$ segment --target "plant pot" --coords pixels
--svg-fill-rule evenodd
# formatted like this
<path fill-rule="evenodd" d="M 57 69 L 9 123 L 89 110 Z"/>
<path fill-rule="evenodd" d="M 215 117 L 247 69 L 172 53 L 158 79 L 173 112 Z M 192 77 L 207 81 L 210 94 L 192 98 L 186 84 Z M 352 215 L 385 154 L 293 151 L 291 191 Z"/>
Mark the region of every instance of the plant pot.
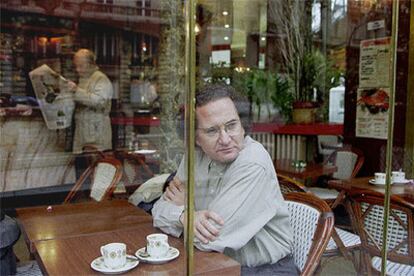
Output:
<path fill-rule="evenodd" d="M 294 102 L 293 105 L 293 110 L 292 117 L 293 123 L 298 124 L 310 124 L 315 122 L 317 107 L 313 102 Z"/>

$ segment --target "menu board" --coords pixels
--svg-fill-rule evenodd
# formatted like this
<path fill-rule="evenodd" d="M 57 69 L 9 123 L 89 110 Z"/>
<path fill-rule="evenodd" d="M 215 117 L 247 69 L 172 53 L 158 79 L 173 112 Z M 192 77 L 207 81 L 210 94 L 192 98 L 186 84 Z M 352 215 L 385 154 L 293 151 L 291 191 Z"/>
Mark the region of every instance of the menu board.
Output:
<path fill-rule="evenodd" d="M 389 90 L 390 80 L 390 45 L 391 39 L 389 37 L 366 40 L 361 41 L 360 50 L 359 79 L 359 87 L 357 95 L 356 116 L 356 137 L 362 137 L 382 139 L 387 139 L 388 125 L 389 99 L 390 89 Z"/>
<path fill-rule="evenodd" d="M 361 41 L 360 50 L 359 78 L 359 88 L 385 87 L 389 86 L 390 78 L 390 47 L 391 37 L 387 37 L 383 38 L 366 40 Z"/>

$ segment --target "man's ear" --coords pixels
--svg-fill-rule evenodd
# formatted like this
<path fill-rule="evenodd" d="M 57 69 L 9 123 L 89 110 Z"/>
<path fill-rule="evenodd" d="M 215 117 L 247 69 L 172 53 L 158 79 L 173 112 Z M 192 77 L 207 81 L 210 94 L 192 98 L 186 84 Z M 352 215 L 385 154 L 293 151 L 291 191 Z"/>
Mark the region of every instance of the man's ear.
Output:
<path fill-rule="evenodd" d="M 196 140 L 195 141 L 197 146 L 202 147 L 200 145 L 199 136 L 196 132 L 195 137 Z"/>

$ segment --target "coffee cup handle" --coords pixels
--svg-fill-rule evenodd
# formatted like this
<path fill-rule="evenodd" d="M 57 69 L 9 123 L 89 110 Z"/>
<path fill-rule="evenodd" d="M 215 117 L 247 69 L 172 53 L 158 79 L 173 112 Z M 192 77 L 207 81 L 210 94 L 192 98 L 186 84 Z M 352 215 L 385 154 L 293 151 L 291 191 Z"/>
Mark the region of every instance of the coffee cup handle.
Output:
<path fill-rule="evenodd" d="M 101 255 L 104 256 L 104 246 L 101 246 L 100 249 Z"/>
<path fill-rule="evenodd" d="M 161 244 L 162 246 L 168 249 L 171 247 L 169 245 L 168 242 L 163 241 Z"/>

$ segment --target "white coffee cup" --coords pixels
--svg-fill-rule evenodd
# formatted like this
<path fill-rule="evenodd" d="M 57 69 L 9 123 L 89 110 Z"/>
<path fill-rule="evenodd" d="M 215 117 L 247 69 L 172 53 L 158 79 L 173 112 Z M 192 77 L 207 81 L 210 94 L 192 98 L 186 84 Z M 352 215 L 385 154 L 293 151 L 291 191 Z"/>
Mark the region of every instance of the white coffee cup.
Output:
<path fill-rule="evenodd" d="M 105 266 L 112 269 L 116 269 L 122 267 L 126 264 L 126 244 L 122 243 L 110 243 L 101 247 L 100 250 L 103 257 Z"/>
<path fill-rule="evenodd" d="M 386 176 L 386 174 L 384 173 L 379 172 L 374 174 L 375 178 L 375 183 L 378 184 L 385 184 Z"/>
<path fill-rule="evenodd" d="M 164 234 L 151 234 L 147 236 L 147 253 L 152 257 L 157 258 L 164 257 L 167 253 L 170 247 L 168 243 L 168 236 Z"/>
<path fill-rule="evenodd" d="M 401 171 L 393 171 L 392 174 L 392 182 L 395 183 L 401 183 L 405 181 L 405 173 Z"/>

